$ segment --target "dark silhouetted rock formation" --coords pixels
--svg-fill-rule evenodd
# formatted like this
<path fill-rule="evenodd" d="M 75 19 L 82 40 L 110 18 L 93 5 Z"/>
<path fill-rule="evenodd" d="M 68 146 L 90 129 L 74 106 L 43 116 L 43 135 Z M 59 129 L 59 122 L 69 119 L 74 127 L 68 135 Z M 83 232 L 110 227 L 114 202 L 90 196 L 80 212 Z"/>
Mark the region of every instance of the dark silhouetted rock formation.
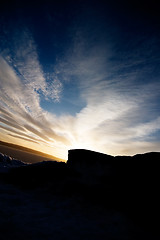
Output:
<path fill-rule="evenodd" d="M 113 157 L 109 155 L 103 154 L 96 152 L 91 151 L 82 149 L 78 149 L 76 150 L 69 150 L 68 159 L 67 165 L 71 168 L 82 174 L 83 179 L 85 179 L 87 184 L 88 183 L 92 184 L 96 181 L 103 176 L 106 176 L 113 175 L 113 163 L 114 157 Z"/>
<path fill-rule="evenodd" d="M 72 196 L 77 197 L 89 202 L 92 206 L 95 202 L 106 208 L 119 210 L 126 213 L 131 217 L 133 221 L 143 227 L 151 229 L 151 231 L 156 233 L 160 223 L 157 220 L 160 214 L 159 202 L 160 202 L 159 192 L 160 182 L 160 167 L 159 169 L 160 153 L 156 152 L 142 154 L 138 154 L 134 156 L 116 156 L 116 157 L 87 150 L 80 149 L 76 150 L 70 150 L 67 163 L 49 161 L 25 165 L 21 164 L 17 167 L 18 162 L 10 158 L 6 158 L 1 155 L 0 163 L 2 168 L 7 166 L 7 171 L 0 171 L 0 180 L 12 184 L 16 185 L 23 189 L 45 189 L 45 191 L 57 196 L 57 194 L 63 195 L 65 197 Z M 16 163 L 14 168 L 13 163 Z"/>
<path fill-rule="evenodd" d="M 143 154 L 139 154 L 132 157 L 130 156 L 119 156 L 115 157 L 95 152 L 81 149 L 83 150 L 70 150 L 69 153 L 67 165 L 72 169 L 80 173 L 80 181 L 85 184 L 96 187 L 104 192 L 111 191 L 111 194 L 113 194 L 120 199 L 127 199 L 134 200 L 134 204 L 141 202 L 146 201 L 145 197 L 147 200 L 150 194 L 156 203 L 158 198 L 158 191 L 160 183 L 160 169 L 159 165 L 160 159 L 160 153 L 156 152 L 149 153 Z"/>
<path fill-rule="evenodd" d="M 117 156 L 115 157 L 95 152 L 81 149 L 83 150 L 70 150 L 69 153 L 67 165 L 73 169 L 81 174 L 81 181 L 87 185 L 93 188 L 95 192 L 95 198 L 106 199 L 115 204 L 130 210 L 135 214 L 139 214 L 139 216 L 145 216 L 147 220 L 148 217 L 152 218 L 159 215 L 160 213 L 159 203 L 160 199 L 159 195 L 160 179 L 160 169 L 159 165 L 160 159 L 160 152 L 154 152 L 142 154 L 138 154 L 134 156 Z M 144 223 L 145 221 L 144 217 L 143 219 Z M 155 220 L 154 223 L 156 225 Z"/>
<path fill-rule="evenodd" d="M 140 178 L 145 178 L 145 180 L 150 179 L 151 182 L 154 179 L 159 176 L 159 169 L 160 153 L 154 152 L 143 154 L 138 154 L 134 156 L 118 156 L 114 157 L 109 155 L 82 149 L 74 150 L 69 150 L 68 159 L 67 165 L 71 168 L 75 170 L 83 175 L 91 175 L 95 177 L 113 177 L 119 181 L 123 179 L 126 181 L 128 179 L 136 181 Z"/>

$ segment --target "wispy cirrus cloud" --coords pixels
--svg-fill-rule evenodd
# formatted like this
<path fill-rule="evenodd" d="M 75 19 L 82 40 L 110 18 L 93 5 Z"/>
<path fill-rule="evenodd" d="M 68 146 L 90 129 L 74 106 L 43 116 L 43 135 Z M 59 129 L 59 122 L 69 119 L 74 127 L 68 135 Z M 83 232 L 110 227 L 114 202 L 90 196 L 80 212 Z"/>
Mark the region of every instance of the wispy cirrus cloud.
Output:
<path fill-rule="evenodd" d="M 53 129 L 53 125 L 47 118 L 47 113 L 41 108 L 40 104 L 40 100 L 41 96 L 56 102 L 60 100 L 60 96 L 62 88 L 62 83 L 55 78 L 51 79 L 48 84 L 45 78 L 44 78 L 42 69 L 39 62 L 36 48 L 33 39 L 27 34 L 29 33 L 24 32 L 23 35 L 19 41 L 16 41 L 16 46 L 12 49 L 13 53 L 9 55 L 9 50 L 5 51 L 5 49 L 0 57 L 0 108 L 1 116 L 0 120 L 1 124 L 1 128 L 8 136 L 11 131 L 10 136 L 20 138 L 24 140 L 29 141 L 43 143 L 47 145 L 51 142 L 59 141 L 63 143 L 63 141 L 67 142 L 68 141 L 62 133 L 56 132 Z"/>
<path fill-rule="evenodd" d="M 19 33 L 14 42 L 14 52 L 12 48 L 12 55 L 8 55 L 7 54 L 6 59 L 9 63 L 16 71 L 16 72 L 19 76 L 25 85 L 30 91 L 34 91 L 42 93 L 44 97 L 53 99 L 55 101 L 59 101 L 60 99 L 60 94 L 62 90 L 62 83 L 58 80 L 55 78 L 49 80 L 51 81 L 47 82 L 46 80 L 43 72 L 42 67 L 39 62 L 36 45 L 31 34 L 28 30 L 27 30 L 20 33 Z"/>

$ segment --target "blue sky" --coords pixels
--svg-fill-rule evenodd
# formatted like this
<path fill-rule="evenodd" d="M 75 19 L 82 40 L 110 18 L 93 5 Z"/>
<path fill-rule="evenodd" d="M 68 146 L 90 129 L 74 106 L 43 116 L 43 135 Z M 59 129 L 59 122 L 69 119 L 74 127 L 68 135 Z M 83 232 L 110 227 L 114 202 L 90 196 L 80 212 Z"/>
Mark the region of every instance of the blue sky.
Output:
<path fill-rule="evenodd" d="M 68 148 L 85 148 L 114 155 L 130 155 L 150 151 L 159 151 L 160 143 L 160 109 L 159 105 L 160 99 L 160 21 L 157 7 L 154 2 L 146 4 L 140 4 L 135 1 L 121 1 L 101 1 L 48 1 L 31 3 L 30 1 L 12 1 L 12 3 L 2 4 L 0 12 L 0 135 L 2 140 L 26 146 L 52 154 L 66 159 Z"/>

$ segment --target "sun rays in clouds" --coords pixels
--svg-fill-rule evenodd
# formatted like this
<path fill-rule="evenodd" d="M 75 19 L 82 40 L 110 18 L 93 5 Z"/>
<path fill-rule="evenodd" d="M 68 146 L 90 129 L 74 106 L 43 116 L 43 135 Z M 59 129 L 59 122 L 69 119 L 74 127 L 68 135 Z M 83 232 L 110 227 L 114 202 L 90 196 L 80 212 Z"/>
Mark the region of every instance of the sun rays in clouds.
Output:
<path fill-rule="evenodd" d="M 146 76 L 146 69 L 137 67 L 135 72 L 135 66 L 143 62 L 141 58 L 138 54 L 133 56 L 132 61 L 124 58 L 120 65 L 112 44 L 109 42 L 101 44 L 91 39 L 84 38 L 79 31 L 77 39 L 77 33 L 73 34 L 73 39 L 72 43 L 63 56 L 59 57 L 51 69 L 49 73 L 45 72 L 39 58 L 36 42 L 28 29 L 18 33 L 12 37 L 12 47 L 2 49 L 0 59 L 0 129 L 1 139 L 7 141 L 16 143 L 46 152 L 62 158 L 67 159 L 67 151 L 71 148 L 85 148 L 114 155 L 121 154 L 134 154 L 138 152 L 153 151 L 159 151 L 159 140 L 155 134 L 160 130 L 159 117 L 157 110 L 157 99 L 160 95 L 160 85 L 156 78 L 151 81 L 137 83 L 137 79 L 140 79 L 142 75 Z M 65 101 L 75 102 L 77 106 L 81 106 L 80 100 L 84 102 L 83 106 L 73 113 L 65 104 L 64 113 L 57 114 L 56 107 L 61 103 L 61 108 Z M 68 90 L 67 83 L 73 93 L 75 92 L 72 97 L 65 100 L 64 97 Z M 44 100 L 52 105 L 52 111 L 48 111 L 41 103 Z"/>

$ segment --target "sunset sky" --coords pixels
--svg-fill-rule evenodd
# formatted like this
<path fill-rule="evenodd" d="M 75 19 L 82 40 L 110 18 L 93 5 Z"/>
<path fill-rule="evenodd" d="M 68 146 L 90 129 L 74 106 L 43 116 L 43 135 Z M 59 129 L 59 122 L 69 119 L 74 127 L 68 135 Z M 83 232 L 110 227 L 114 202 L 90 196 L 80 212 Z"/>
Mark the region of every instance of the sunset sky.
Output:
<path fill-rule="evenodd" d="M 153 1 L 149 3 L 140 0 L 141 4 L 131 1 L 104 1 L 100 0 L 54 1 L 47 0 L 42 2 L 30 1 L 8 1 L 0 6 L 0 140 L 18 144 L 66 159 L 69 149 L 76 148 L 83 148 L 114 155 L 130 155 L 152 151 L 160 151 L 160 20 L 158 8 Z"/>

